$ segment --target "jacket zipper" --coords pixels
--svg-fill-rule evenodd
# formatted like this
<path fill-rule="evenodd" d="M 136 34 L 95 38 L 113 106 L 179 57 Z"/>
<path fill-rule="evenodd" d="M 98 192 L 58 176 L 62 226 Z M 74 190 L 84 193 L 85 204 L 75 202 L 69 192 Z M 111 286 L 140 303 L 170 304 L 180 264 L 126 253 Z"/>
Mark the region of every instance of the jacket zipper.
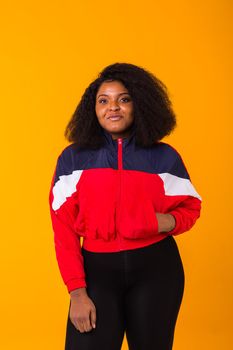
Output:
<path fill-rule="evenodd" d="M 121 199 L 121 195 L 122 185 L 121 181 L 122 177 L 122 167 L 123 169 L 122 163 L 123 165 L 122 158 L 122 138 L 118 138 L 118 167 L 119 181 L 119 185 L 118 194 L 119 192 L 118 199 L 118 218 L 117 222 L 116 222 L 117 227 L 120 227 L 117 224 L 119 221 L 120 217 Z M 118 230 L 119 244 L 119 249 L 122 250 L 121 237 L 119 232 Z"/>

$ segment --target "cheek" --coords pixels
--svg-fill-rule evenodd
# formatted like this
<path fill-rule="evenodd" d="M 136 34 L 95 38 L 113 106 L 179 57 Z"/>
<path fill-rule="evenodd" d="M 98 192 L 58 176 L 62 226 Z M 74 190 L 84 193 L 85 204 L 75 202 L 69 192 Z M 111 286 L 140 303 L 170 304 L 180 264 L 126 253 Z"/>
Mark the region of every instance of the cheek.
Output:
<path fill-rule="evenodd" d="M 96 106 L 95 111 L 98 119 L 99 118 L 100 118 L 102 114 L 102 108 L 101 108 L 98 106 Z"/>
<path fill-rule="evenodd" d="M 95 107 L 98 114 L 102 114 L 105 113 L 106 108 L 107 110 L 107 105 L 105 104 L 97 104 L 96 107 Z"/>
<path fill-rule="evenodd" d="M 129 116 L 132 118 L 133 116 L 133 106 L 127 106 L 125 109 L 125 111 L 128 115 Z"/>

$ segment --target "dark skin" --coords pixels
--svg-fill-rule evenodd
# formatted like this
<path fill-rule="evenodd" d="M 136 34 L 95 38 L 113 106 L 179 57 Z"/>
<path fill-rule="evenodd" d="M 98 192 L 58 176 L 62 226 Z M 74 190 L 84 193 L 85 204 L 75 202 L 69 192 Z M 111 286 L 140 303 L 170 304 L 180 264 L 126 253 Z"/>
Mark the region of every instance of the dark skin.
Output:
<path fill-rule="evenodd" d="M 95 109 L 98 121 L 103 128 L 111 134 L 113 139 L 122 138 L 129 136 L 129 130 L 134 120 L 133 113 L 133 102 L 127 90 L 121 82 L 115 81 L 107 82 L 102 83 L 96 95 L 96 104 Z M 85 287 L 74 290 L 70 292 L 71 301 L 70 316 L 71 321 L 76 328 L 82 333 L 91 331 L 96 325 L 96 309 L 93 302 L 88 295 Z M 175 226 L 175 219 L 171 214 L 155 213 L 158 221 L 158 232 L 170 232 Z"/>

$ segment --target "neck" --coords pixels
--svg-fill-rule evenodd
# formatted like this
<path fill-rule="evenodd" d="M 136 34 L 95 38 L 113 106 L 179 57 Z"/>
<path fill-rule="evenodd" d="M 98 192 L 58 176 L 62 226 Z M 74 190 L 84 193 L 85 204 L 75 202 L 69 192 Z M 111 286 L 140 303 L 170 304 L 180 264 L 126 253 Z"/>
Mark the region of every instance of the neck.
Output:
<path fill-rule="evenodd" d="M 135 130 L 135 126 L 134 123 L 130 128 L 130 129 L 126 130 L 128 131 L 123 133 L 123 134 L 118 133 L 120 134 L 113 134 L 109 133 L 111 136 L 113 140 L 115 140 L 119 138 L 126 139 L 124 138 L 129 138 L 134 130 Z"/>

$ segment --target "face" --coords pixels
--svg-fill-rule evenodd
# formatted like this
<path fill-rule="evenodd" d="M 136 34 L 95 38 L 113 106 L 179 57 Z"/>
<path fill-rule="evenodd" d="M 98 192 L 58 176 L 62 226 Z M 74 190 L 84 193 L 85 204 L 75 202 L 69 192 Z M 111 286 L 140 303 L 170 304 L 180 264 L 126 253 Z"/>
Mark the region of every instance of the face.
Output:
<path fill-rule="evenodd" d="M 134 119 L 133 112 L 133 103 L 128 91 L 121 82 L 117 81 L 104 81 L 100 86 L 97 92 L 96 97 L 95 111 L 100 125 L 107 131 L 111 134 L 113 139 L 121 138 L 129 136 L 131 127 Z"/>

